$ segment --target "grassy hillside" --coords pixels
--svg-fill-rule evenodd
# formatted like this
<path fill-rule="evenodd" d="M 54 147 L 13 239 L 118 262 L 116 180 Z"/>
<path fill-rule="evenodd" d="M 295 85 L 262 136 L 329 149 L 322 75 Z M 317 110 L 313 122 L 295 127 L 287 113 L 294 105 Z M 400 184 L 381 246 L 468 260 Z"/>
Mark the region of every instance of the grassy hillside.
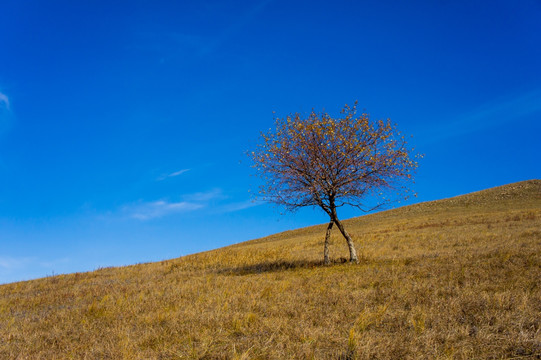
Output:
<path fill-rule="evenodd" d="M 331 255 L 336 260 L 332 266 L 321 266 L 325 225 L 291 231 L 216 250 L 161 262 L 58 276 L 0 286 L 0 359 L 9 359 L 420 359 L 541 359 L 541 180 L 531 180 L 449 199 L 420 204 L 353 219 L 345 222 L 361 255 L 360 265 L 340 263 L 348 255 L 345 241 L 335 231 L 331 244 Z"/>

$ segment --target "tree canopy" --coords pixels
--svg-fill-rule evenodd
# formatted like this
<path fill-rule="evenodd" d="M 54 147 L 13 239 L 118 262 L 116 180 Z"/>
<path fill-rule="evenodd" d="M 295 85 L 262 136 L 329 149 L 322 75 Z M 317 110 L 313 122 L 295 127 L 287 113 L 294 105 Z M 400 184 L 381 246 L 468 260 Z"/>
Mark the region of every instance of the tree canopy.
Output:
<path fill-rule="evenodd" d="M 348 205 L 367 211 L 383 206 L 397 196 L 404 196 L 408 191 L 406 184 L 411 178 L 417 166 L 416 157 L 408 147 L 405 137 L 400 134 L 393 123 L 389 119 L 372 121 L 367 113 L 357 114 L 357 102 L 353 107 L 345 106 L 341 112 L 341 116 L 334 118 L 325 112 L 319 113 L 312 111 L 308 117 L 304 118 L 298 113 L 292 114 L 284 118 L 275 118 L 276 127 L 261 135 L 261 141 L 251 154 L 253 165 L 264 182 L 259 191 L 262 199 L 281 205 L 292 211 L 304 206 L 318 206 L 331 217 L 325 242 L 324 261 L 329 264 L 328 251 L 328 240 L 333 224 L 336 224 L 346 239 L 350 250 L 350 261 L 358 261 L 353 243 L 337 216 L 337 208 Z M 368 205 L 367 200 L 375 197 L 375 204 Z"/>

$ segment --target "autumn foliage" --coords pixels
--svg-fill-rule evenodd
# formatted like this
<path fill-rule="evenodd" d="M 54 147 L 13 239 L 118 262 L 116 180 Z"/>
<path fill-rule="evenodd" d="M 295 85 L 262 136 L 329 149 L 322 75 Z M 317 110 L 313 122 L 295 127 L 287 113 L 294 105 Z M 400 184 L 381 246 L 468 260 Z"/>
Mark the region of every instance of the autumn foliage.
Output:
<path fill-rule="evenodd" d="M 288 211 L 307 206 L 318 206 L 329 215 L 330 219 L 325 243 L 324 258 L 325 263 L 329 263 L 328 250 L 328 239 L 332 228 L 335 223 L 347 241 L 350 252 L 350 261 L 358 262 L 354 244 L 339 220 L 336 209 L 343 206 L 354 206 L 366 211 L 385 205 L 398 194 L 403 195 L 409 190 L 405 186 L 406 180 L 410 180 L 417 166 L 416 157 L 408 147 L 406 141 L 389 119 L 385 120 L 372 121 L 367 113 L 356 115 L 356 102 L 353 107 L 345 106 L 340 117 L 334 118 L 325 112 L 319 113 L 313 112 L 305 119 L 298 113 L 276 119 L 276 128 L 262 135 L 262 141 L 251 154 L 254 166 L 264 183 L 260 190 L 261 197 L 265 200 L 284 206 Z M 370 206 L 366 201 L 369 197 L 372 201 Z"/>

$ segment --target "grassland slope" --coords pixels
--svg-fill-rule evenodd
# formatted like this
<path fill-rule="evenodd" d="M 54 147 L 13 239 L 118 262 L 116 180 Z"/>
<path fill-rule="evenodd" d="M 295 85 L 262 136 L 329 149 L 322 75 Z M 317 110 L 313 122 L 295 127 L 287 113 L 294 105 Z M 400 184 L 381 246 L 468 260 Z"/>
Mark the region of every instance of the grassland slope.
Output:
<path fill-rule="evenodd" d="M 540 359 L 541 353 L 541 180 L 530 180 L 453 198 L 419 204 L 352 219 L 345 223 L 362 255 L 360 264 L 342 264 L 340 259 L 348 257 L 345 242 L 336 232 L 330 241 L 334 265 L 321 266 L 325 224 L 296 230 L 211 251 L 166 261 L 59 276 L 0 286 L 0 359 L 291 359 Z"/>

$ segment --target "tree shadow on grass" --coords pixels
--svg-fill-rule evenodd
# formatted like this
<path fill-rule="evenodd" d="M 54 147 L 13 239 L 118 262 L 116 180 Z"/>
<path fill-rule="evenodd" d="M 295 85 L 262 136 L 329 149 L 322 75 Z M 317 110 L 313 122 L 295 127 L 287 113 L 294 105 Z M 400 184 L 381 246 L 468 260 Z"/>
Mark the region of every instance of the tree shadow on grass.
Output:
<path fill-rule="evenodd" d="M 221 274 L 242 275 L 256 274 L 285 271 L 297 269 L 311 269 L 319 267 L 324 267 L 336 264 L 342 264 L 348 262 L 346 258 L 332 259 L 330 265 L 324 265 L 323 261 L 317 260 L 297 260 L 293 261 L 281 260 L 264 262 L 236 267 L 223 268 L 216 271 Z"/>

